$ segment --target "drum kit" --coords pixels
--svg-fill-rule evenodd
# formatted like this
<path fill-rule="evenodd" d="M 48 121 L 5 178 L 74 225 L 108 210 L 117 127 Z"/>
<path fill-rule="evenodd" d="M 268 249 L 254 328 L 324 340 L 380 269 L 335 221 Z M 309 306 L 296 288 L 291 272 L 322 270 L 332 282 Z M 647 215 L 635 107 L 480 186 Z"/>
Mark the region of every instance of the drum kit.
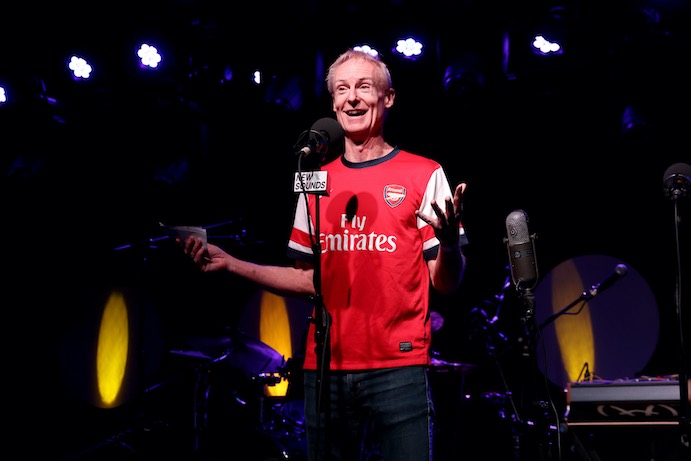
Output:
<path fill-rule="evenodd" d="M 185 343 L 189 348 L 170 350 L 171 354 L 193 365 L 194 375 L 194 388 L 193 447 L 195 452 L 206 453 L 227 453 L 234 440 L 243 445 L 252 444 L 255 456 L 249 461 L 307 461 L 306 432 L 301 389 L 293 388 L 302 371 L 295 366 L 292 359 L 285 360 L 283 356 L 270 346 L 248 334 L 238 332 L 224 337 L 202 337 L 186 338 Z M 477 369 L 477 365 L 444 360 L 434 351 L 428 368 L 433 379 L 442 380 L 460 398 L 464 397 L 463 383 L 466 377 Z M 289 383 L 287 396 L 268 396 L 265 386 L 272 386 L 286 379 Z M 374 450 L 369 459 L 378 459 Z M 448 401 L 448 394 L 438 396 Z M 449 427 L 446 433 L 457 432 Z M 449 443 L 458 443 L 453 439 Z"/>
<path fill-rule="evenodd" d="M 306 460 L 306 446 L 302 400 L 292 397 L 290 384 L 287 396 L 275 397 L 266 395 L 265 386 L 272 386 L 293 377 L 292 359 L 285 360 L 281 354 L 265 343 L 243 332 L 235 332 L 231 336 L 217 337 L 189 337 L 184 341 L 190 348 L 170 350 L 171 354 L 192 364 L 194 369 L 193 422 L 193 448 L 196 453 L 215 454 L 228 450 L 235 438 L 239 444 L 251 443 L 255 451 L 252 461 Z"/>

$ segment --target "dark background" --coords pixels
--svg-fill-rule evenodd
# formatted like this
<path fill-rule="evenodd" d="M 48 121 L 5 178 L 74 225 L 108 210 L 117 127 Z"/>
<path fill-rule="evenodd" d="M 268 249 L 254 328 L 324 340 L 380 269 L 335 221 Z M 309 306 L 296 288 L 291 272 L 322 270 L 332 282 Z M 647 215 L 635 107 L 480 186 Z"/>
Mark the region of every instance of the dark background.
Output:
<path fill-rule="evenodd" d="M 516 208 L 528 212 L 530 233 L 536 233 L 537 264 L 542 275 L 569 258 L 585 255 L 609 255 L 636 269 L 653 291 L 660 317 L 659 345 L 640 374 L 656 376 L 679 372 L 679 330 L 676 308 L 677 250 L 688 247 L 688 231 L 681 218 L 679 240 L 675 234 L 675 204 L 663 194 L 663 174 L 673 163 L 688 163 L 689 90 L 685 54 L 689 41 L 688 2 L 504 1 L 305 1 L 251 5 L 197 0 L 102 3 L 75 2 L 9 6 L 2 31 L 0 78 L 16 85 L 18 101 L 0 109 L 0 129 L 5 142 L 1 155 L 6 287 L 5 291 L 7 375 L 18 393 L 19 436 L 50 432 L 58 444 L 62 418 L 103 418 L 100 412 L 76 402 L 60 368 L 61 343 L 95 307 L 99 288 L 115 283 L 130 287 L 142 301 L 142 335 L 155 351 L 145 356 L 142 381 L 135 386 L 147 389 L 169 378 L 156 365 L 178 339 L 190 334 L 216 336 L 235 326 L 256 288 L 232 277 L 200 277 L 161 237 L 159 223 L 210 226 L 209 235 L 240 255 L 264 262 L 283 263 L 293 208 L 292 177 L 297 165 L 293 147 L 301 132 L 319 118 L 332 115 L 323 82 L 325 67 L 345 48 L 364 42 L 378 49 L 391 69 L 398 96 L 386 129 L 390 142 L 441 161 L 452 183 L 468 182 L 463 220 L 469 236 L 467 274 L 459 294 L 449 297 L 432 296 L 434 306 L 446 319 L 434 346 L 448 360 L 473 363 L 488 360 L 469 313 L 500 293 L 508 275 L 505 218 Z M 520 44 L 535 24 L 549 16 L 569 31 L 564 55 L 540 59 Z M 138 41 L 150 37 L 165 44 L 161 74 L 141 76 L 128 62 Z M 72 46 L 99 64 L 93 81 L 79 87 L 62 74 L 63 55 Z M 482 79 L 447 88 L 442 84 L 447 65 L 468 52 L 477 59 Z M 414 63 L 401 60 L 390 51 L 392 40 L 408 29 L 429 40 L 425 55 Z M 509 286 L 500 330 L 512 339 L 519 335 L 522 307 Z M 270 83 L 255 88 L 243 77 L 256 68 L 265 68 Z M 637 124 L 625 128 L 622 116 L 627 105 L 637 110 Z M 688 197 L 677 202 L 682 219 L 689 215 Z M 233 68 L 233 80 L 224 79 L 224 68 Z M 110 430 L 83 423 L 97 434 Z M 479 380 L 479 390 L 496 388 Z M 177 177 L 171 167 L 186 164 Z"/>

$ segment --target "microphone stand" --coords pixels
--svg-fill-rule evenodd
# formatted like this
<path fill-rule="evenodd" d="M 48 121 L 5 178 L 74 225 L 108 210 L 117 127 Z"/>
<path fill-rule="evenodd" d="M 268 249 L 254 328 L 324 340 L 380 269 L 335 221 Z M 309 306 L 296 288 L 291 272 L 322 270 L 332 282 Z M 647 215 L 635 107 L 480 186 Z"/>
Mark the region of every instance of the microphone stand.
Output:
<path fill-rule="evenodd" d="M 528 236 L 529 240 L 519 243 L 513 253 L 520 253 L 520 257 L 514 261 L 510 243 L 508 247 L 512 270 L 512 277 L 517 293 L 525 308 L 519 320 L 523 328 L 523 338 L 520 342 L 522 347 L 521 356 L 528 365 L 525 369 L 529 370 L 531 379 L 535 378 L 537 369 L 534 350 L 536 342 L 535 337 L 536 330 L 535 325 L 535 298 L 533 290 L 537 283 L 537 269 L 534 268 L 535 273 L 532 277 L 530 265 L 535 265 L 534 260 L 525 256 L 535 254 L 534 241 L 537 237 L 533 234 Z M 516 417 L 520 430 L 514 428 L 513 441 L 514 458 L 518 460 L 532 458 L 525 451 L 523 439 L 527 436 L 527 430 L 530 429 L 532 434 L 537 427 L 535 418 L 523 419 L 519 417 L 516 410 Z M 523 402 L 521 409 L 525 410 L 524 405 L 527 397 L 525 389 L 535 390 L 534 383 L 527 384 L 523 379 L 524 387 L 521 398 Z M 544 406 L 544 402 L 537 400 L 537 394 L 531 394 L 531 406 Z M 510 216 L 507 220 L 507 231 L 511 232 L 509 222 Z M 530 245 L 527 249 L 522 246 L 527 243 Z M 509 244 L 509 238 L 505 238 L 504 242 Z M 537 449 L 541 444 L 535 440 Z M 528 278 L 524 279 L 527 274 L 531 274 Z M 520 269 L 513 269 L 514 265 Z M 518 222 L 515 226 L 520 227 Z M 527 216 L 523 218 L 527 221 Z"/>
<path fill-rule="evenodd" d="M 688 369 L 689 365 L 685 349 L 683 315 L 682 316 L 681 289 L 682 285 L 681 274 L 681 262 L 679 256 L 679 223 L 681 219 L 678 210 L 678 198 L 684 194 L 673 194 L 674 212 L 675 240 L 677 243 L 677 257 L 676 291 L 675 296 L 677 318 L 679 331 L 678 332 L 680 366 L 678 375 L 680 402 L 679 422 L 681 430 L 681 448 L 691 454 L 691 410 L 689 400 L 689 380 Z"/>
<path fill-rule="evenodd" d="M 584 290 L 579 297 L 558 311 L 552 314 L 545 319 L 539 326 L 540 331 L 544 329 L 548 325 L 553 322 L 559 317 L 565 314 L 570 310 L 576 305 L 580 303 L 588 301 L 594 297 L 592 294 L 585 290 Z"/>
<path fill-rule="evenodd" d="M 328 425 L 330 412 L 329 397 L 330 389 L 329 380 L 331 352 L 329 335 L 332 319 L 323 301 L 322 286 L 321 246 L 319 241 L 320 229 L 320 204 L 321 194 L 317 192 L 308 192 L 302 179 L 301 162 L 304 155 L 298 152 L 298 175 L 301 179 L 301 189 L 306 198 L 305 205 L 309 216 L 309 201 L 307 195 L 311 194 L 315 195 L 315 210 L 314 225 L 316 238 L 312 238 L 313 270 L 313 281 L 315 292 L 310 298 L 314 305 L 314 316 L 309 320 L 315 325 L 314 338 L 317 367 L 315 380 L 317 416 L 319 420 L 324 415 L 324 426 L 318 419 L 317 428 L 316 454 L 319 453 L 321 434 L 324 427 L 325 453 L 328 453 L 329 440 Z"/>
<path fill-rule="evenodd" d="M 562 315 L 566 313 L 577 304 L 589 301 L 613 284 L 617 279 L 626 275 L 626 267 L 620 264 L 617 268 L 617 273 L 609 277 L 602 282 L 592 285 L 589 290 L 584 290 L 579 297 L 564 307 L 559 311 L 551 315 L 544 320 L 539 327 L 539 331 Z"/>
<path fill-rule="evenodd" d="M 315 315 L 312 320 L 315 325 L 314 341 L 317 360 L 316 389 L 317 413 L 320 418 L 323 413 L 327 423 L 330 413 L 329 396 L 330 389 L 329 382 L 330 360 L 330 336 L 331 316 L 324 304 L 321 285 L 321 247 L 318 238 L 313 244 L 313 256 L 315 254 L 313 280 L 314 278 L 315 295 L 311 297 L 315 307 Z M 320 196 L 316 196 L 315 232 L 318 237 L 320 234 Z M 328 429 L 324 439 L 328 448 Z M 321 423 L 316 426 L 321 429 Z M 327 424 L 322 427 L 327 428 Z"/>
<path fill-rule="evenodd" d="M 520 281 L 516 287 L 520 297 L 524 303 L 525 309 L 520 320 L 523 327 L 526 340 L 523 343 L 523 350 L 522 355 L 527 358 L 533 357 L 533 349 L 535 345 L 535 307 L 535 298 L 532 288 L 528 287 L 522 287 Z"/>
<path fill-rule="evenodd" d="M 320 233 L 320 205 L 321 195 L 328 195 L 328 182 L 326 176 L 327 172 L 323 172 L 324 188 L 315 186 L 310 192 L 306 188 L 301 169 L 302 159 L 310 155 L 319 159 L 319 165 L 323 162 L 329 150 L 336 147 L 343 142 L 345 133 L 338 121 L 332 118 L 326 117 L 315 122 L 310 129 L 303 132 L 294 148 L 298 157 L 298 175 L 300 179 L 300 189 L 304 194 L 315 194 L 315 215 L 314 222 L 316 237 L 312 240 L 313 270 L 313 282 L 316 293 L 310 298 L 314 303 L 314 317 L 310 319 L 315 325 L 314 331 L 315 351 L 317 363 L 315 386 L 316 390 L 316 405 L 318 420 L 324 415 L 325 422 L 322 426 L 320 419 L 317 423 L 316 450 L 315 456 L 319 456 L 321 431 L 328 427 L 330 412 L 330 382 L 329 384 L 331 355 L 330 338 L 330 330 L 332 319 L 323 302 L 322 285 L 321 246 L 319 239 Z M 325 430 L 325 457 L 329 452 L 329 431 Z M 309 217 L 309 201 L 305 195 L 305 203 Z"/>
<path fill-rule="evenodd" d="M 521 355 L 528 365 L 526 369 L 530 371 L 529 378 L 534 379 L 536 367 L 534 348 L 536 343 L 535 338 L 535 299 L 532 287 L 527 287 L 523 285 L 523 281 L 516 282 L 516 289 L 525 309 L 520 319 L 521 325 L 523 326 L 524 338 L 522 342 L 522 350 Z M 521 394 L 523 418 L 519 417 L 516 409 L 515 412 L 517 419 L 514 423 L 519 425 L 520 429 L 514 429 L 514 433 L 513 437 L 514 443 L 514 460 L 519 461 L 522 459 L 529 459 L 524 442 L 528 434 L 526 433 L 527 429 L 531 429 L 531 434 L 537 427 L 532 417 L 525 418 L 525 401 L 528 397 L 524 389 Z M 530 396 L 531 406 L 537 404 L 535 394 Z M 528 388 L 536 389 L 531 383 Z M 532 408 L 528 413 L 532 415 Z M 521 382 L 526 383 L 525 379 Z M 539 446 L 538 442 L 535 447 Z"/>

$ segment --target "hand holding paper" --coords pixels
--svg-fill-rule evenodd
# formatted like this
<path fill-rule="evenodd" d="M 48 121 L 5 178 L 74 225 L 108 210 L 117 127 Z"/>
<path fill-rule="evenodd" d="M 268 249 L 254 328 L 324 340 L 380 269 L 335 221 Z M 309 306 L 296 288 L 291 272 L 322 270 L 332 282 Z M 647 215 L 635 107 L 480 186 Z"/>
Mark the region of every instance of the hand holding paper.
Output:
<path fill-rule="evenodd" d="M 164 232 L 172 238 L 175 239 L 179 239 L 184 243 L 191 235 L 201 239 L 203 243 L 203 247 L 207 249 L 207 233 L 205 228 L 197 226 L 169 226 L 159 223 Z"/>

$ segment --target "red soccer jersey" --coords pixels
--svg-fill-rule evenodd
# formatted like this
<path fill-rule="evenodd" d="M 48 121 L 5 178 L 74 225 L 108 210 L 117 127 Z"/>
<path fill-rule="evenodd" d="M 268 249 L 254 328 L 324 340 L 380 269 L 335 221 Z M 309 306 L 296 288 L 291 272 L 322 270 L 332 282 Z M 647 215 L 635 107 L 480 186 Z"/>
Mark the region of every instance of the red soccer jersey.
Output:
<path fill-rule="evenodd" d="M 430 279 L 425 257 L 435 255 L 438 242 L 431 227 L 415 215 L 415 209 L 434 217 L 431 203 L 434 199 L 443 207 L 445 198 L 453 195 L 447 178 L 441 166 L 436 161 L 395 148 L 386 157 L 363 163 L 349 163 L 341 156 L 321 167 L 329 177 L 329 196 L 309 195 L 309 216 L 305 204 L 305 194 L 299 194 L 288 252 L 296 257 L 311 259 L 315 228 L 316 202 L 320 201 L 319 243 L 321 247 L 322 293 L 324 306 L 331 316 L 332 324 L 329 332 L 331 351 L 330 370 L 357 370 L 428 364 L 431 335 L 429 312 L 429 297 Z M 316 325 L 310 324 L 304 365 L 306 369 L 316 369 L 316 355 L 313 340 Z M 461 239 L 466 238 L 460 226 Z"/>

